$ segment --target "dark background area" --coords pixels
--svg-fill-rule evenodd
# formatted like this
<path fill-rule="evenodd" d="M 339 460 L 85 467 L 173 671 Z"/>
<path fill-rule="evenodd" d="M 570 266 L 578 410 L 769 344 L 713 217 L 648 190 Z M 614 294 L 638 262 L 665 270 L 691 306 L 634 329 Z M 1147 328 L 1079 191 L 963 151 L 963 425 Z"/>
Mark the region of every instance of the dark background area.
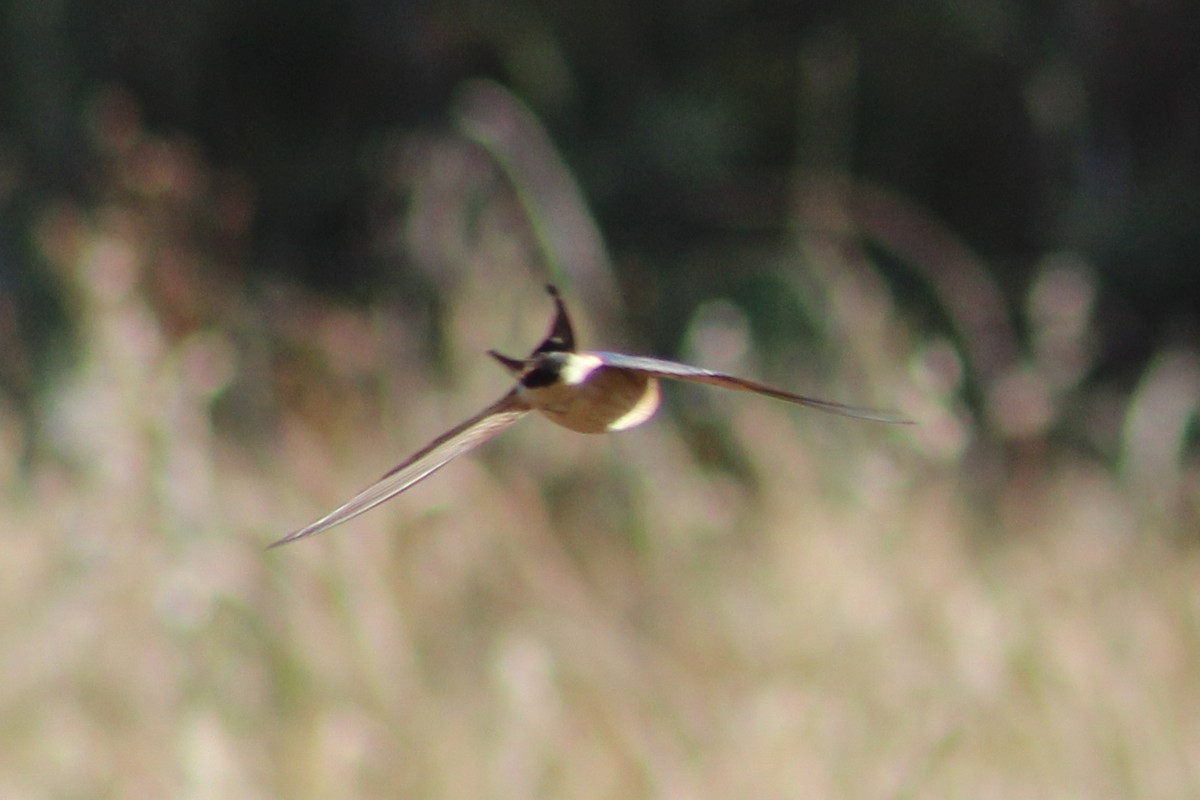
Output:
<path fill-rule="evenodd" d="M 773 2 L 561 3 L 234 1 L 104 2 L 4 0 L 0 7 L 0 291 L 34 313 L 23 316 L 31 337 L 52 317 L 54 286 L 42 273 L 27 227 L 47 204 L 62 196 L 85 200 L 94 187 L 96 155 L 86 113 L 100 92 L 117 87 L 132 97 L 149 129 L 190 139 L 207 165 L 245 179 L 255 199 L 248 272 L 293 277 L 318 289 L 362 298 L 403 279 L 403 266 L 371 246 L 386 189 L 379 168 L 388 145 L 409 132 L 444 129 L 456 87 L 470 77 L 493 77 L 523 98 L 543 121 L 578 179 L 611 246 L 618 270 L 671 270 L 681 253 L 775 239 L 787 230 L 790 185 L 797 166 L 833 166 L 906 197 L 962 237 L 1014 298 L 1022 292 L 1038 259 L 1063 249 L 1082 255 L 1099 276 L 1101 329 L 1108 366 L 1139 361 L 1171 339 L 1190 340 L 1200 301 L 1200 227 L 1200 6 L 1191 2 L 870 2 L 793 4 Z"/>

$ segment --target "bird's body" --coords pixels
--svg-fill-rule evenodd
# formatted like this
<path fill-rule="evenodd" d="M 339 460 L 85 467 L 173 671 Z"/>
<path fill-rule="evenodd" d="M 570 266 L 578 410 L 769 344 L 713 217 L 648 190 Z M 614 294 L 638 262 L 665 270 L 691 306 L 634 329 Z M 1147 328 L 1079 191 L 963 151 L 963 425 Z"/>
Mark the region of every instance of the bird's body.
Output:
<path fill-rule="evenodd" d="M 580 433 L 595 434 L 628 429 L 648 420 L 659 407 L 660 393 L 657 379 L 643 372 L 606 366 L 600 354 L 551 352 L 537 357 L 538 364 L 519 380 L 518 395 L 534 409 L 556 424 Z"/>
<path fill-rule="evenodd" d="M 660 377 L 708 384 L 730 389 L 748 391 L 835 414 L 874 421 L 905 424 L 909 421 L 891 415 L 800 395 L 757 382 L 665 360 L 600 351 L 576 352 L 573 330 L 564 304 L 553 286 L 546 287 L 556 303 L 556 315 L 549 335 L 525 360 L 488 352 L 518 380 L 516 386 L 490 407 L 434 440 L 338 509 L 271 545 L 278 546 L 324 531 L 369 510 L 419 482 L 456 457 L 474 449 L 534 410 L 553 422 L 578 433 L 594 434 L 625 430 L 651 419 L 660 403 Z"/>

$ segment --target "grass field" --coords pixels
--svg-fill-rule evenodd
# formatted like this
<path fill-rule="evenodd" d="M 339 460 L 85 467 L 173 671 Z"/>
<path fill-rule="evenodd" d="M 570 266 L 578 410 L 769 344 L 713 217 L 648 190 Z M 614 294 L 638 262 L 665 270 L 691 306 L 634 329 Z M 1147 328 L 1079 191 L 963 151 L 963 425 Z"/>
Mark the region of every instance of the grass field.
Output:
<path fill-rule="evenodd" d="M 602 438 L 578 436 L 533 418 L 389 504 L 319 538 L 267 552 L 265 545 L 338 504 L 431 437 L 499 396 L 507 381 L 482 350 L 524 351 L 542 334 L 550 310 L 516 243 L 486 227 L 458 263 L 471 278 L 443 299 L 443 364 L 430 368 L 421 325 L 384 305 L 365 311 L 335 306 L 281 286 L 247 299 L 207 274 L 194 219 L 214 198 L 230 200 L 214 226 L 236 226 L 236 206 L 181 148 L 133 136 L 118 148 L 115 189 L 95 207 L 49 210 L 39 237 L 71 301 L 80 352 L 42 397 L 36 417 L 0 407 L 0 531 L 0 797 L 843 798 L 1180 798 L 1200 796 L 1200 555 L 1196 554 L 1196 473 L 1183 448 L 1190 360 L 1162 361 L 1133 396 L 1090 405 L 1063 391 L 1042 425 L 1107 407 L 1110 448 L 1088 456 L 1037 430 L 1009 436 L 961 409 L 950 346 L 918 335 L 873 283 L 825 284 L 842 367 L 796 374 L 786 357 L 746 366 L 793 389 L 902 409 L 921 424 L 902 429 L 827 417 L 749 396 L 677 391 L 657 420 L 635 431 Z M 687 353 L 716 367 L 747 363 L 744 319 L 721 305 L 694 320 Z M 590 345 L 608 345 L 618 334 L 587 320 L 590 296 L 565 285 Z"/>

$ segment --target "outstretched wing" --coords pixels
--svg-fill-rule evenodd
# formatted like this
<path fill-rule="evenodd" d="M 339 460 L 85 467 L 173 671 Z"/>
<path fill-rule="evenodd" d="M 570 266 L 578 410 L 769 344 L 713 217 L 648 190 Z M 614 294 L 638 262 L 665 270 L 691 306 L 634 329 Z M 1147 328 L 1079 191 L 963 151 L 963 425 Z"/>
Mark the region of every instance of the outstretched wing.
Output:
<path fill-rule="evenodd" d="M 378 481 L 326 516 L 270 545 L 272 548 L 310 536 L 336 526 L 373 508 L 409 488 L 438 470 L 451 460 L 477 447 L 506 429 L 530 411 L 530 407 L 520 398 L 514 390 L 480 413 L 445 433 L 387 473 Z"/>
<path fill-rule="evenodd" d="M 821 411 L 859 419 L 895 424 L 912 424 L 912 422 L 893 413 L 857 407 L 797 394 L 754 381 L 662 359 L 605 352 L 593 352 L 607 366 L 640 371 L 661 378 L 674 379 L 712 385 L 728 389 L 753 392 Z"/>

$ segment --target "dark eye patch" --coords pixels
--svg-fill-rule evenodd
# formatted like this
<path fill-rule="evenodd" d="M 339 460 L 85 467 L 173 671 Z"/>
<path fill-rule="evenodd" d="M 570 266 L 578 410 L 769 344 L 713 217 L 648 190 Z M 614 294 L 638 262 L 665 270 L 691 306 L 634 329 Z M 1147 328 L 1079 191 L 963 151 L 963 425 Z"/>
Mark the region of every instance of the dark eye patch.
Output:
<path fill-rule="evenodd" d="M 520 383 L 526 388 L 534 389 L 549 386 L 559 381 L 559 365 L 553 365 L 551 366 L 543 365 L 534 368 L 521 377 Z"/>

